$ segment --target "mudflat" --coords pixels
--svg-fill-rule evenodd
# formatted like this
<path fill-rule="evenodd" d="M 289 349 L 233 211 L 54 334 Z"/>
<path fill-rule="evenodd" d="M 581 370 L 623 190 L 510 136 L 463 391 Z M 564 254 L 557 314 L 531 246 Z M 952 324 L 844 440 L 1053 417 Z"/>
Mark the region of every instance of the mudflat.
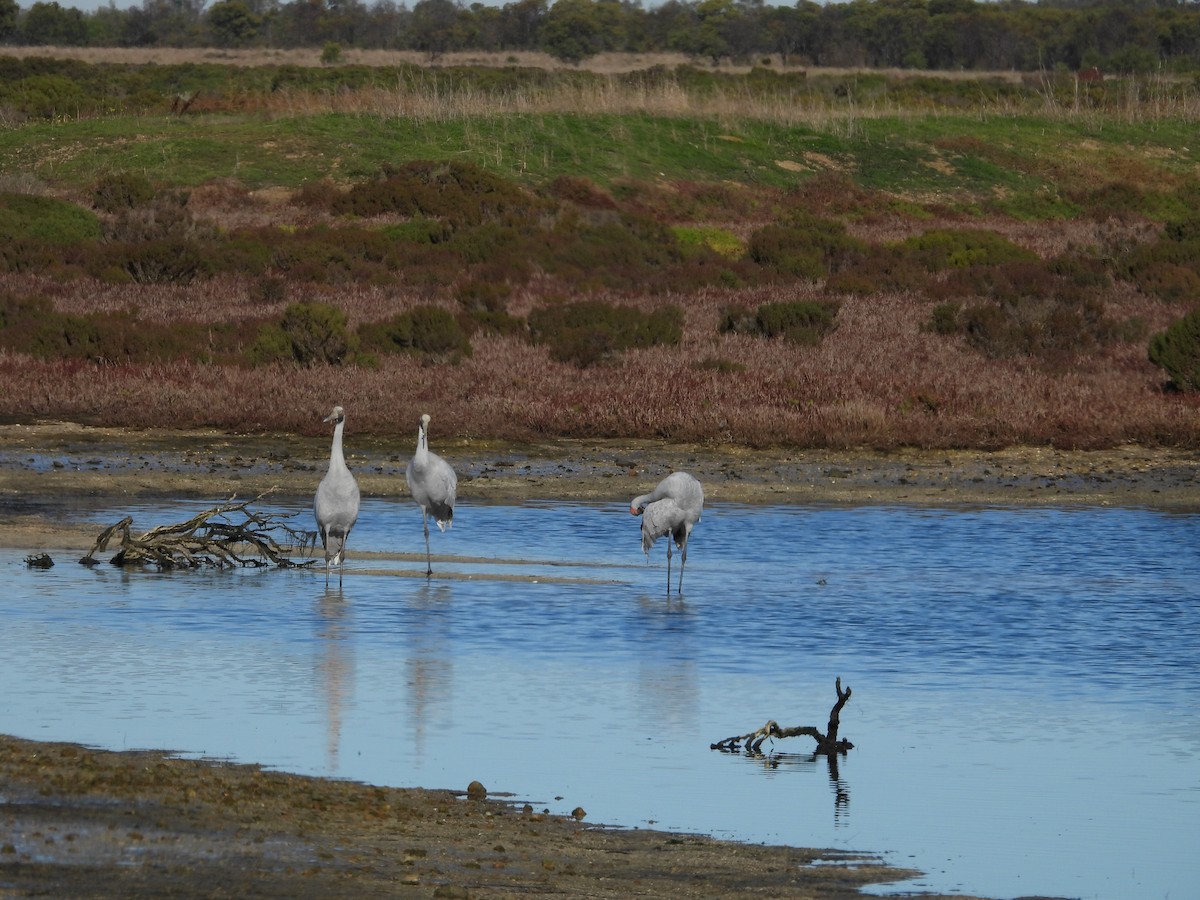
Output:
<path fill-rule="evenodd" d="M 578 897 L 856 897 L 864 884 L 908 877 L 867 854 L 739 844 L 692 835 L 608 828 L 588 821 L 585 809 L 564 817 L 486 794 L 486 788 L 400 789 L 294 775 L 153 751 L 114 752 L 0 736 L 0 894 L 15 897 L 509 897 L 534 893 Z M 1124 505 L 1187 511 L 1200 510 L 1200 453 L 1134 446 L 1079 453 L 1037 448 L 886 453 L 747 449 L 638 442 L 555 441 L 519 446 L 460 441 L 436 448 L 459 470 L 461 504 L 527 497 L 625 503 L 673 469 L 683 468 L 699 476 L 711 501 L 757 504 Z M 206 497 L 218 501 L 272 489 L 282 496 L 310 498 L 327 460 L 328 438 L 274 434 L 132 431 L 45 424 L 0 427 L 0 518 L 6 546 L 33 549 L 91 546 L 95 530 L 61 515 L 75 497 L 106 497 L 117 512 L 123 499 L 158 496 Z M 367 496 L 404 496 L 408 443 L 347 435 L 348 460 Z"/>

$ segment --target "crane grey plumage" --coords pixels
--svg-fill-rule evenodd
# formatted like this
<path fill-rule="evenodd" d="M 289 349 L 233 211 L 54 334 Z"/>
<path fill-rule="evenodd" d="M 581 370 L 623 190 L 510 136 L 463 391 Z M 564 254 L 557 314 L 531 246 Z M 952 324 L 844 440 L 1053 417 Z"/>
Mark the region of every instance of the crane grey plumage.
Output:
<path fill-rule="evenodd" d="M 409 490 L 414 500 L 421 508 L 424 533 L 427 551 L 427 576 L 432 575 L 428 520 L 432 516 L 441 532 L 452 526 L 457 486 L 457 477 L 452 467 L 443 459 L 428 450 L 428 429 L 431 416 L 424 414 L 420 419 L 416 450 L 406 469 L 406 478 Z"/>
<path fill-rule="evenodd" d="M 341 585 L 347 539 L 357 519 L 360 503 L 360 491 L 356 480 L 346 464 L 343 451 L 344 411 L 341 406 L 335 406 L 330 415 L 324 418 L 325 423 L 334 423 L 334 427 L 329 466 L 318 487 L 314 502 L 314 513 L 325 554 L 327 583 L 331 566 L 336 565 L 339 569 L 339 586 Z"/>
<path fill-rule="evenodd" d="M 688 540 L 692 530 L 701 518 L 704 499 L 703 488 L 695 477 L 685 472 L 675 472 L 663 479 L 652 492 L 633 498 L 630 507 L 631 515 L 642 515 L 642 547 L 648 558 L 650 550 L 658 538 L 668 534 L 671 539 L 667 546 L 667 587 L 670 592 L 671 542 L 680 549 L 681 557 L 678 590 L 681 594 L 683 573 L 686 561 Z"/>

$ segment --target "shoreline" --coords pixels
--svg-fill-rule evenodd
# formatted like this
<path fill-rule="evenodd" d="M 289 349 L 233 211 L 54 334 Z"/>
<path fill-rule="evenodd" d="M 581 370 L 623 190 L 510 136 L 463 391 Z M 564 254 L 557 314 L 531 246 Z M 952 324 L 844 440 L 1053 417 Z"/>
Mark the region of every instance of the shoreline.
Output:
<path fill-rule="evenodd" d="M 380 787 L 348 781 L 288 774 L 253 765 L 182 757 L 157 751 L 104 751 L 70 743 L 33 741 L 0 734 L 0 814 L 7 825 L 0 846 L 0 877 L 6 897 L 59 896 L 99 898 L 236 896 L 323 900 L 328 897 L 499 898 L 541 893 L 594 898 L 721 898 L 743 893 L 828 900 L 862 898 L 859 887 L 917 876 L 915 871 L 885 866 L 873 854 L 728 842 L 701 835 L 588 825 L 584 809 L 563 816 L 486 794 L 478 782 L 459 790 Z"/>
<path fill-rule="evenodd" d="M 1067 451 L 1041 447 L 1017 447 L 998 450 L 754 450 L 732 446 L 671 445 L 660 441 L 585 441 L 564 439 L 521 445 L 487 441 L 446 441 L 435 448 L 459 473 L 459 497 L 463 504 L 523 499 L 625 502 L 676 469 L 689 470 L 702 481 L 708 501 L 755 504 L 830 503 L 941 505 L 1119 505 L 1200 511 L 1200 452 L 1128 444 L 1111 450 Z M 52 423 L 0 426 L 0 499 L 88 497 L 243 497 L 271 490 L 284 497 L 311 497 L 327 463 L 329 438 L 278 434 L 233 434 L 228 432 L 109 429 Z M 411 442 L 352 435 L 347 437 L 346 459 L 366 497 L 407 498 L 404 470 L 412 451 Z"/>

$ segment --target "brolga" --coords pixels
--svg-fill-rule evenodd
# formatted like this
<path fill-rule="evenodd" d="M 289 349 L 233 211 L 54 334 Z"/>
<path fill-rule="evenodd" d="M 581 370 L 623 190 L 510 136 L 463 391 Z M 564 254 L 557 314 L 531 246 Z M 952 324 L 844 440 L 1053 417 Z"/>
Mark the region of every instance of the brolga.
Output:
<path fill-rule="evenodd" d="M 424 414 L 420 419 L 416 450 L 406 469 L 406 480 L 413 499 L 421 509 L 424 534 L 427 552 L 427 577 L 432 575 L 429 535 L 429 518 L 434 519 L 440 531 L 444 532 L 452 524 L 456 499 L 457 477 L 452 467 L 443 459 L 428 450 L 428 430 L 431 416 Z"/>
<path fill-rule="evenodd" d="M 327 585 L 331 566 L 338 566 L 339 586 L 341 586 L 347 540 L 358 516 L 360 501 L 360 491 L 356 480 L 346 464 L 343 451 L 343 437 L 345 414 L 342 406 L 335 406 L 330 414 L 322 421 L 334 424 L 329 466 L 317 489 L 314 504 L 314 513 L 325 554 Z"/>
<path fill-rule="evenodd" d="M 678 593 L 682 593 L 682 578 L 687 556 L 687 545 L 692 529 L 700 521 L 704 499 L 702 486 L 694 476 L 684 472 L 675 472 L 663 479 L 652 492 L 633 498 L 629 513 L 642 516 L 642 547 L 648 558 L 651 548 L 659 537 L 667 535 L 670 539 L 667 545 L 667 591 L 670 592 L 672 543 L 680 550 L 681 558 L 678 587 Z"/>

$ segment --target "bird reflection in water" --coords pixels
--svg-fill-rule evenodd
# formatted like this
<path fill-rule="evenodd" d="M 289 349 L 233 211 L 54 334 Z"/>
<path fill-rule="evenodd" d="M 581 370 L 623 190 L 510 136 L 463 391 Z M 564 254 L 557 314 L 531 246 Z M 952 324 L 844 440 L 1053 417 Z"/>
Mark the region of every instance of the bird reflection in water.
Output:
<path fill-rule="evenodd" d="M 451 655 L 452 637 L 452 616 L 442 615 L 453 599 L 452 583 L 446 582 L 426 582 L 417 589 L 412 598 L 412 606 L 426 614 L 414 618 L 414 626 L 408 631 L 411 647 L 405 658 L 406 682 L 415 749 L 418 754 L 423 753 L 425 736 L 428 728 L 436 728 L 438 723 L 429 721 L 440 710 L 450 708 L 452 673 Z"/>
<path fill-rule="evenodd" d="M 347 627 L 347 604 L 341 588 L 327 587 L 319 598 L 317 606 L 317 621 L 318 653 L 315 664 L 315 679 L 322 696 L 327 721 L 326 748 L 326 767 L 329 774 L 338 772 L 340 740 L 344 708 L 352 691 L 354 676 L 353 647 L 349 639 L 352 629 Z"/>

